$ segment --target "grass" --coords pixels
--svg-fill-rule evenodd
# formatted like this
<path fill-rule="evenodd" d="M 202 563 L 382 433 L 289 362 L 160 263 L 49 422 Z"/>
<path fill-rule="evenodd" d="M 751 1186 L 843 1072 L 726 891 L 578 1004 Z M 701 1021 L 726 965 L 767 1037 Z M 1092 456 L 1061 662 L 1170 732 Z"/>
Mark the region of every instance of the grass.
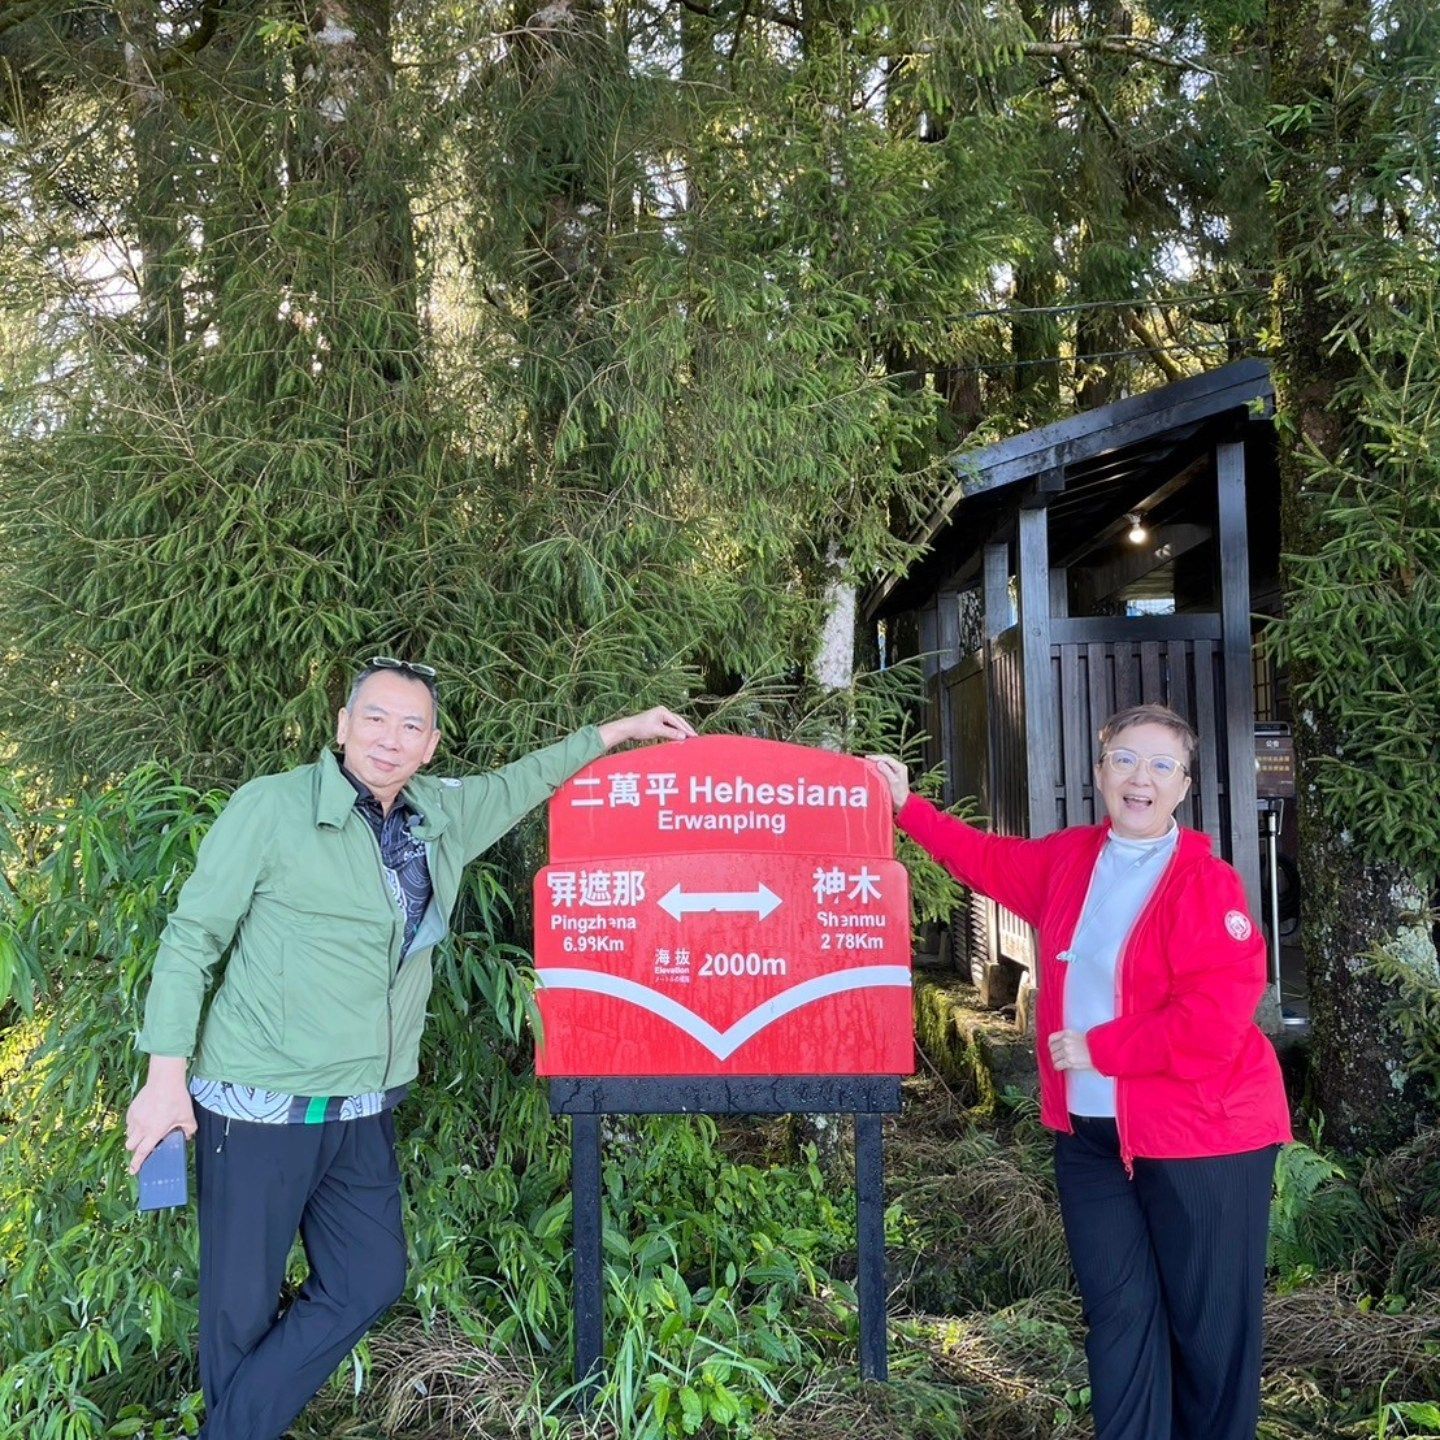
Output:
<path fill-rule="evenodd" d="M 791 1317 L 810 1334 L 817 1363 L 784 1405 L 748 1432 L 766 1440 L 1077 1440 L 1090 1435 L 1080 1307 L 1072 1286 L 1053 1188 L 1048 1137 L 1038 1124 L 1033 1093 L 1020 1085 L 954 1084 L 940 1065 L 927 1065 L 907 1087 L 905 1111 L 887 1126 L 888 1185 L 892 1204 L 891 1385 L 864 1385 L 857 1379 L 854 1337 L 821 1299 L 796 1301 L 814 1317 Z M 1311 1231 L 1322 1251 L 1349 1235 L 1355 1247 L 1328 1271 L 1297 1265 L 1270 1287 L 1262 1427 L 1264 1440 L 1422 1436 L 1440 1383 L 1440 1270 L 1433 1265 L 1440 1223 L 1440 1136 L 1432 1133 L 1350 1177 L 1328 1178 L 1305 1202 L 1339 1217 L 1312 1216 Z M 364 1408 L 379 1420 L 355 1421 L 353 1405 L 336 1399 L 295 1435 L 418 1440 L 535 1435 L 552 1440 L 632 1440 L 603 1419 L 586 1421 L 563 1406 L 542 1419 L 545 1383 L 532 1360 L 484 1351 L 463 1335 L 399 1320 L 375 1337 L 375 1393 Z M 981 1053 L 1012 1078 L 1029 1044 L 993 1016 L 967 1008 L 966 987 L 956 986 L 944 998 L 959 1033 L 970 1035 L 961 1078 Z M 729 1121 L 721 1129 L 721 1147 L 755 1165 L 777 1157 L 788 1143 L 783 1124 Z M 1400 1276 L 1428 1282 L 1400 1292 L 1386 1287 Z"/>
<path fill-rule="evenodd" d="M 822 1296 L 797 1299 L 790 1320 L 809 1336 L 814 1362 L 780 1407 L 744 1431 L 757 1440 L 1080 1440 L 1091 1435 L 1079 1301 L 1073 1290 L 1054 1194 L 1049 1138 L 1039 1125 L 1025 1057 L 1029 1044 L 995 1016 L 976 1010 L 961 984 L 946 989 L 943 1004 L 958 1032 L 972 1037 L 959 1073 L 928 1062 L 906 1088 L 905 1110 L 887 1126 L 888 1186 L 892 1204 L 891 1385 L 866 1385 L 857 1380 L 854 1330 Z M 1265 1440 L 1426 1436 L 1431 1397 L 1440 1394 L 1440 1270 L 1433 1263 L 1440 1224 L 1440 1134 L 1432 1133 L 1351 1177 L 1332 1163 L 1304 1197 L 1310 1227 L 1296 1226 L 1286 1242 L 1299 1253 L 1307 1237 L 1336 1264 L 1328 1271 L 1295 1264 L 1270 1287 L 1261 1437 Z M 373 1341 L 374 1373 L 362 1420 L 350 1397 L 333 1394 L 294 1431 L 298 1440 L 511 1440 L 633 1440 L 604 1415 L 587 1419 L 554 1402 L 560 1383 L 530 1357 L 488 1351 L 454 1329 L 400 1318 L 387 1325 Z M 730 1120 L 721 1125 L 719 1143 L 728 1155 L 757 1166 L 782 1157 L 791 1139 L 785 1123 Z M 1009 1084 L 966 1083 L 976 1053 L 987 1055 Z M 1387 1286 L 1401 1275 L 1429 1281 L 1401 1293 Z M 843 1274 L 853 1262 L 842 1256 L 833 1268 Z M 697 1434 L 728 1433 L 706 1424 Z"/>

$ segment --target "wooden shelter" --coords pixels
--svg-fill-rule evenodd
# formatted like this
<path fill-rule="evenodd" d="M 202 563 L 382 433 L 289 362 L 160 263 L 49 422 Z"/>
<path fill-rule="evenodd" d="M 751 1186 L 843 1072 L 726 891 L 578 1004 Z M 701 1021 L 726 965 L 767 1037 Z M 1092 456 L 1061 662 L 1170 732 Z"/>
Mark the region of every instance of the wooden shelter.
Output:
<path fill-rule="evenodd" d="M 1131 704 L 1160 700 L 1192 720 L 1202 743 L 1191 792 L 1177 814 L 1181 823 L 1206 831 L 1242 875 L 1255 914 L 1261 913 L 1256 783 L 1257 689 L 1251 613 L 1273 609 L 1277 600 L 1278 508 L 1270 379 L 1264 362 L 1247 359 L 955 457 L 956 483 L 918 535 L 929 549 L 908 575 L 878 586 L 865 598 L 868 619 L 884 622 L 889 651 L 922 655 L 927 684 L 931 761 L 944 762 L 948 801 L 971 796 L 998 833 L 1036 837 L 1097 818 L 1093 778 L 1097 730 L 1108 714 Z M 1021 979 L 1004 961 L 1033 973 L 1033 937 L 1018 917 L 976 896 L 965 949 L 982 990 Z M 1261 672 L 1259 719 L 1275 718 L 1274 681 Z"/>

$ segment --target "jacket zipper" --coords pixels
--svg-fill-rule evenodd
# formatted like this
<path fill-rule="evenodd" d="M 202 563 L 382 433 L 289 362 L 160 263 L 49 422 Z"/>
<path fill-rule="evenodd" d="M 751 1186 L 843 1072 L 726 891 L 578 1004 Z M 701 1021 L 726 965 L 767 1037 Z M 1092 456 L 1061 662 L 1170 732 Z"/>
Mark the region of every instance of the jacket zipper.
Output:
<path fill-rule="evenodd" d="M 1123 977 L 1124 965 L 1133 936 L 1154 909 L 1179 859 L 1181 836 L 1177 838 L 1172 856 L 1145 905 L 1128 931 L 1117 955 L 1114 985 L 1114 997 L 1117 1019 L 1123 1014 Z M 1127 1093 L 1124 1080 L 1116 1076 L 1116 1120 L 1121 1159 L 1128 1178 L 1134 1181 L 1133 1156 L 1128 1144 L 1122 1097 Z"/>
<path fill-rule="evenodd" d="M 393 1055 L 393 971 L 398 974 L 398 968 L 391 959 L 387 950 L 386 977 L 386 1045 L 383 1071 L 379 1088 L 386 1089 Z M 375 856 L 378 876 L 381 882 L 380 888 L 392 915 L 392 946 L 396 927 L 399 922 L 394 917 L 394 903 L 385 880 L 383 857 L 379 843 L 369 825 L 364 823 L 364 829 Z"/>

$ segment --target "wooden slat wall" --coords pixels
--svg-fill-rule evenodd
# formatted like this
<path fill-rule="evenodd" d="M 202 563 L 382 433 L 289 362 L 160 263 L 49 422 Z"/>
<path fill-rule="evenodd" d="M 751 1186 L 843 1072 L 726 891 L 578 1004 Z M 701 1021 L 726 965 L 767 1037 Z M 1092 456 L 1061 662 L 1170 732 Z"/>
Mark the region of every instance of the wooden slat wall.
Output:
<path fill-rule="evenodd" d="M 951 705 L 951 688 L 947 678 L 959 661 L 959 610 L 958 597 L 954 592 L 941 591 L 936 598 L 936 644 L 938 651 L 938 671 L 934 678 L 935 689 L 931 709 L 933 724 L 932 734 L 937 740 L 935 760 L 945 769 L 945 799 L 954 799 L 951 789 L 954 766 L 955 725 Z"/>
<path fill-rule="evenodd" d="M 989 754 L 988 701 L 984 652 L 979 652 L 944 676 L 948 691 L 951 731 L 950 736 L 947 796 L 951 800 L 971 799 L 988 816 L 991 808 Z"/>
<path fill-rule="evenodd" d="M 1178 637 L 1162 638 L 1151 624 L 1131 639 L 1092 640 L 1071 620 L 1072 631 L 1050 649 L 1053 732 L 1058 739 L 1039 766 L 1031 764 L 1053 800 L 1056 827 L 1092 823 L 1099 818 L 1092 779 L 1098 729 L 1110 714 L 1131 705 L 1154 701 L 1167 704 L 1191 721 L 1201 737 L 1192 792 L 1176 813 L 1180 823 L 1207 832 L 1222 855 L 1230 859 L 1231 829 L 1228 800 L 1228 742 L 1219 726 L 1226 713 L 1224 665 L 1219 637 L 1188 626 Z M 1002 632 L 979 653 L 929 680 L 927 694 L 934 759 L 947 763 L 949 799 L 973 795 L 988 814 L 996 834 L 1030 835 L 1033 811 L 1026 785 L 1027 732 L 1019 625 Z M 972 907 L 969 941 L 973 961 L 982 945 L 1022 964 L 1033 964 L 1033 936 L 1029 927 L 1004 908 L 978 902 Z"/>
<path fill-rule="evenodd" d="M 1161 670 L 1163 647 L 1159 642 L 1144 642 L 1139 646 L 1141 679 L 1141 704 L 1153 696 L 1167 695 L 1167 700 L 1163 703 L 1168 703 L 1168 687 L 1165 683 Z"/>
<path fill-rule="evenodd" d="M 1061 711 L 1060 728 L 1063 770 L 1063 791 L 1060 808 L 1060 826 L 1089 823 L 1091 806 L 1085 798 L 1087 785 L 1091 782 L 1090 768 L 1092 747 L 1087 736 L 1090 707 L 1075 702 L 1077 697 L 1088 694 L 1090 657 L 1086 647 L 1075 645 L 1057 646 L 1059 658 L 1059 684 L 1057 688 Z"/>
<path fill-rule="evenodd" d="M 991 647 L 990 688 L 991 751 L 993 758 L 991 773 L 991 821 L 997 833 L 1009 835 L 1028 834 L 1028 806 L 1025 783 L 1026 767 L 1025 752 L 1024 698 L 1018 627 L 1013 627 L 998 638 Z"/>
<path fill-rule="evenodd" d="M 1169 705 L 1194 723 L 1191 697 L 1193 693 L 1194 644 L 1179 640 L 1168 642 L 1165 659 L 1168 678 Z M 1196 788 L 1192 781 L 1191 792 L 1177 809 L 1176 816 L 1182 826 L 1195 829 L 1197 808 Z"/>
<path fill-rule="evenodd" d="M 1184 638 L 1163 642 L 1153 640 L 1101 643 L 1066 642 L 1052 647 L 1062 743 L 1061 774 L 1056 779 L 1056 796 L 1061 825 L 1087 824 L 1103 817 L 1096 807 L 1093 778 L 1099 728 L 1112 713 L 1136 704 L 1155 702 L 1169 705 L 1195 725 L 1202 739 L 1193 791 L 1176 812 L 1181 824 L 1206 830 L 1219 844 L 1228 829 L 1228 810 L 1225 804 L 1225 737 L 1216 730 L 1216 716 L 1224 713 L 1222 672 L 1217 640 Z"/>
<path fill-rule="evenodd" d="M 927 769 L 943 763 L 945 758 L 945 738 L 941 723 L 942 710 L 941 693 L 942 678 L 937 674 L 930 674 L 925 680 L 924 724 L 925 736 L 922 748 L 923 763 Z"/>
<path fill-rule="evenodd" d="M 966 934 L 966 958 L 972 983 L 977 983 L 984 970 L 984 966 L 995 958 L 992 952 L 994 941 L 994 902 L 977 892 L 971 891 L 969 899 Z"/>
<path fill-rule="evenodd" d="M 1192 788 L 1199 791 L 1198 827 L 1210 836 L 1220 854 L 1225 854 L 1220 812 L 1221 765 L 1219 756 L 1224 738 L 1217 729 L 1217 715 L 1224 715 L 1224 707 L 1217 704 L 1217 688 L 1223 681 L 1217 645 L 1195 665 L 1194 717 L 1192 721 L 1198 733 L 1200 742 L 1199 771 Z M 1208 678 L 1209 683 L 1202 683 L 1202 676 Z"/>
<path fill-rule="evenodd" d="M 1137 703 L 1140 692 L 1135 664 L 1134 645 L 1128 642 L 1120 642 L 1109 647 L 1113 657 L 1114 689 L 1114 706 L 1116 711 Z"/>

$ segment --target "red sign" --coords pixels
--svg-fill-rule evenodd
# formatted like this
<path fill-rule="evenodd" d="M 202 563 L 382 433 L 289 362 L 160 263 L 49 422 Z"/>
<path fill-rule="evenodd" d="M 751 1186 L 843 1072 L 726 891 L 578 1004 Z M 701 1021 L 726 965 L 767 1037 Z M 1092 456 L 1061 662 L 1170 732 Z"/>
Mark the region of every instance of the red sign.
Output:
<path fill-rule="evenodd" d="M 536 954 L 543 1039 L 537 1055 L 538 1074 L 556 1076 L 899 1075 L 913 1072 L 908 879 L 894 855 L 891 804 L 883 781 L 866 762 L 833 753 L 749 738 L 706 737 L 606 757 L 581 771 L 550 802 L 551 863 L 535 879 Z"/>

